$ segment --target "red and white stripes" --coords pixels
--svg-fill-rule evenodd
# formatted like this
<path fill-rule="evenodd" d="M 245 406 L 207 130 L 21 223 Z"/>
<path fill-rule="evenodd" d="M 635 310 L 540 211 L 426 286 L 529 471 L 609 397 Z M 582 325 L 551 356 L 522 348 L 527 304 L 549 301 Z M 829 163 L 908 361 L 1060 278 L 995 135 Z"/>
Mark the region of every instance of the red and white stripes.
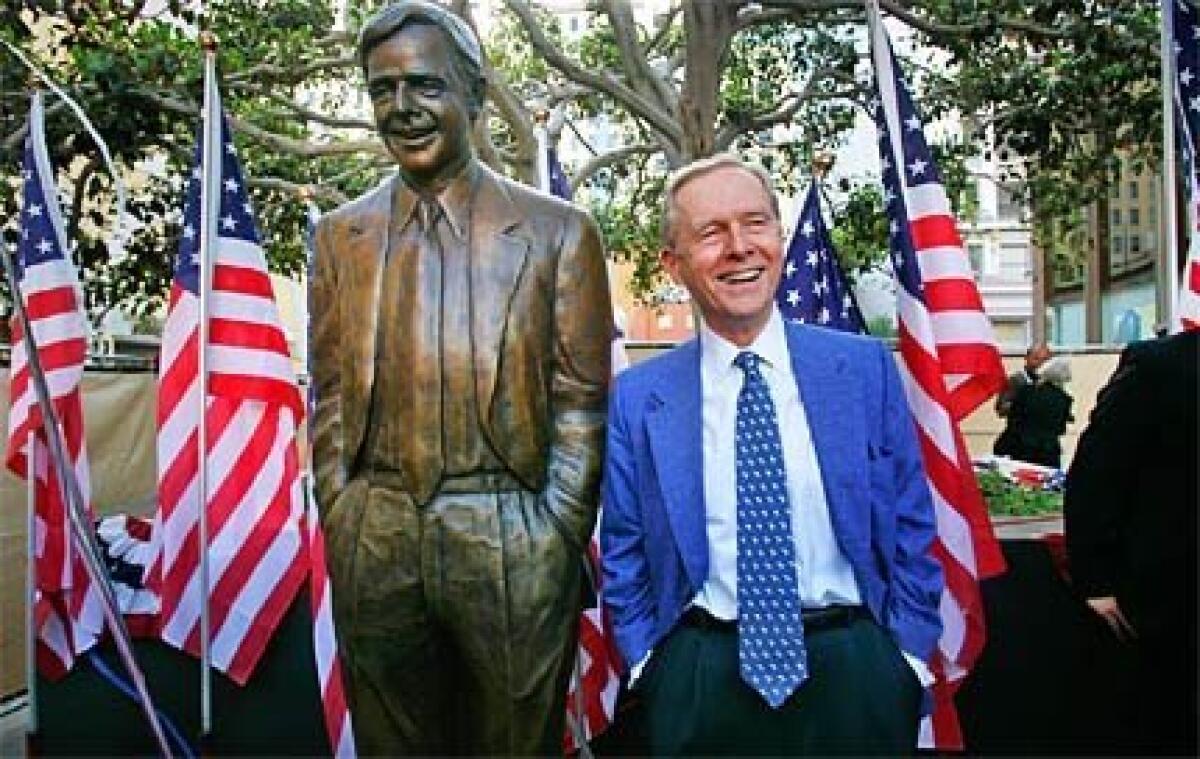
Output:
<path fill-rule="evenodd" d="M 1004 381 L 1003 365 L 944 188 L 923 134 L 923 125 L 899 72 L 875 2 L 867 2 L 878 99 L 876 106 L 893 267 L 896 274 L 902 380 L 916 426 L 934 506 L 937 529 L 933 552 L 942 566 L 946 584 L 940 603 L 943 630 L 933 659 L 935 712 L 921 724 L 920 747 L 959 751 L 963 746 L 953 701 L 954 692 L 982 650 L 986 632 L 978 582 L 1003 570 L 1004 562 L 990 525 L 958 422 L 1001 388 Z"/>
<path fill-rule="evenodd" d="M 73 549 L 67 499 L 52 465 L 40 407 L 31 380 L 29 363 L 30 343 L 35 345 L 59 423 L 61 438 L 85 503 L 90 505 L 90 476 L 85 442 L 81 387 L 89 327 L 83 310 L 84 302 L 73 263 L 66 255 L 67 244 L 43 130 L 41 98 L 35 96 L 30 115 L 30 127 L 24 155 L 19 288 L 30 322 L 32 335 L 26 335 L 14 318 L 6 466 L 21 478 L 27 477 L 32 456 L 35 500 L 33 555 L 35 566 L 34 628 L 37 632 L 39 669 L 49 678 L 59 677 L 72 667 L 76 655 L 90 648 L 104 631 L 102 599 Z"/>
<path fill-rule="evenodd" d="M 311 491 L 306 517 L 306 544 L 310 570 L 309 574 L 313 624 L 314 651 L 325 724 L 329 738 L 332 755 L 341 759 L 348 759 L 356 755 L 351 719 L 346 697 L 333 616 L 331 583 L 327 570 L 324 539 L 315 503 Z"/>

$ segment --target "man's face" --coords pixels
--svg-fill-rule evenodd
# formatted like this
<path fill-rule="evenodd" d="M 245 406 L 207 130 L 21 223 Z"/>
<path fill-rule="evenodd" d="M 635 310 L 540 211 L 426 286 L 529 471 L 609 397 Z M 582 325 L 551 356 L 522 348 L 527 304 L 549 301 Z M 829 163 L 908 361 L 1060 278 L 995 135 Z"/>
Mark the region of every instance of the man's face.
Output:
<path fill-rule="evenodd" d="M 417 190 L 439 190 L 464 167 L 472 155 L 469 137 L 471 123 L 465 83 L 460 81 L 453 69 L 453 49 L 445 34 L 437 27 L 422 23 L 408 24 L 371 50 L 366 61 L 367 86 L 372 101 L 375 123 L 383 141 L 397 162 L 404 178 Z"/>
<path fill-rule="evenodd" d="M 662 263 L 675 281 L 687 288 L 710 329 L 739 346 L 746 346 L 756 338 L 769 318 L 781 272 L 782 242 L 780 227 L 769 196 L 756 176 L 745 170 L 732 166 L 722 167 L 692 179 L 679 188 L 675 196 L 674 241 L 661 254 Z"/>
<path fill-rule="evenodd" d="M 1051 358 L 1051 352 L 1045 344 L 1041 344 L 1029 350 L 1026 356 L 1026 366 L 1030 369 L 1037 370 Z"/>

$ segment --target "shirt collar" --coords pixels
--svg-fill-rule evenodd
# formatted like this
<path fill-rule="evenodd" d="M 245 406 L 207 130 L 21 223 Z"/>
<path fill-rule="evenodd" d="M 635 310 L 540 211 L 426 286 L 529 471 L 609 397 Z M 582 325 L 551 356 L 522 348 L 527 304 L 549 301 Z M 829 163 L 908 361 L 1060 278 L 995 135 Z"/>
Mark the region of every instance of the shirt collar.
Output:
<path fill-rule="evenodd" d="M 461 172 L 438 194 L 436 199 L 455 236 L 465 240 L 469 216 L 470 202 L 479 172 L 476 162 L 472 160 L 465 169 Z M 394 204 L 395 218 L 403 220 L 398 229 L 404 229 L 414 218 L 420 196 L 400 178 L 397 184 Z"/>
<path fill-rule="evenodd" d="M 790 360 L 784 324 L 777 307 L 773 305 L 767 322 L 761 332 L 749 346 L 741 348 L 712 331 L 706 323 L 701 323 L 700 330 L 701 360 L 705 371 L 712 377 L 721 377 L 732 372 L 740 372 L 733 363 L 738 354 L 744 351 L 751 351 L 758 355 L 769 370 L 776 370 L 789 365 Z"/>

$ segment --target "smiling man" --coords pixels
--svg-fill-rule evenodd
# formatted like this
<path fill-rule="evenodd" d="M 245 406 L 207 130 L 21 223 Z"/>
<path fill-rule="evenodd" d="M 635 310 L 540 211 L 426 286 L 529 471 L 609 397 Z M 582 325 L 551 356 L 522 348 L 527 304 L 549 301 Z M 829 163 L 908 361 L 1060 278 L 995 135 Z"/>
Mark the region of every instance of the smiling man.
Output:
<path fill-rule="evenodd" d="M 416 1 L 389 6 L 369 21 L 360 34 L 359 53 L 380 135 L 399 171 L 368 194 L 327 215 L 318 226 L 312 290 L 313 460 L 318 504 L 327 539 L 335 609 L 359 751 L 363 754 L 551 754 L 561 752 L 566 684 L 573 663 L 579 604 L 580 557 L 594 524 L 603 443 L 612 318 L 601 243 L 595 225 L 574 207 L 506 180 L 478 163 L 469 135 L 483 108 L 482 52 L 470 28 L 439 5 Z"/>
<path fill-rule="evenodd" d="M 777 201 L 765 173 L 728 155 L 685 166 L 668 180 L 662 228 L 664 268 L 689 291 L 704 320 L 698 338 L 627 370 L 616 381 L 610 403 L 602 530 L 605 599 L 633 684 L 644 704 L 649 750 L 654 755 L 748 755 L 909 754 L 915 750 L 922 689 L 932 679 L 926 665 L 940 632 L 938 609 L 943 577 L 929 550 L 936 528 L 912 423 L 892 357 L 878 340 L 784 322 L 775 306 L 783 249 Z"/>

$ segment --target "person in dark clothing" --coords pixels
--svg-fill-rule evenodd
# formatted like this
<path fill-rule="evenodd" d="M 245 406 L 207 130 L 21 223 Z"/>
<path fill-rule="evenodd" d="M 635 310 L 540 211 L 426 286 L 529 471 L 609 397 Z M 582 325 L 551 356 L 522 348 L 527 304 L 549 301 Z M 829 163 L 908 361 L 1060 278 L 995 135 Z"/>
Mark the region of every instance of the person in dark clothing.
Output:
<path fill-rule="evenodd" d="M 1160 339 L 1132 344 L 1125 351 L 1113 376 L 1102 390 L 1067 475 L 1064 512 L 1066 545 L 1072 582 L 1094 612 L 1130 647 L 1137 661 L 1136 700 L 1127 707 L 1136 724 L 1139 754 L 1197 755 L 1197 579 L 1198 439 L 1197 411 L 1200 332 L 1187 332 Z"/>
<path fill-rule="evenodd" d="M 1008 408 L 1008 421 L 1005 429 L 997 440 L 994 449 L 995 454 L 1054 468 L 1061 467 L 1061 437 L 1068 423 L 1073 420 L 1071 409 L 1073 400 L 1063 387 L 1070 379 L 1070 365 L 1062 357 L 1052 359 L 1042 365 L 1034 382 L 1021 385 L 1016 391 Z"/>

